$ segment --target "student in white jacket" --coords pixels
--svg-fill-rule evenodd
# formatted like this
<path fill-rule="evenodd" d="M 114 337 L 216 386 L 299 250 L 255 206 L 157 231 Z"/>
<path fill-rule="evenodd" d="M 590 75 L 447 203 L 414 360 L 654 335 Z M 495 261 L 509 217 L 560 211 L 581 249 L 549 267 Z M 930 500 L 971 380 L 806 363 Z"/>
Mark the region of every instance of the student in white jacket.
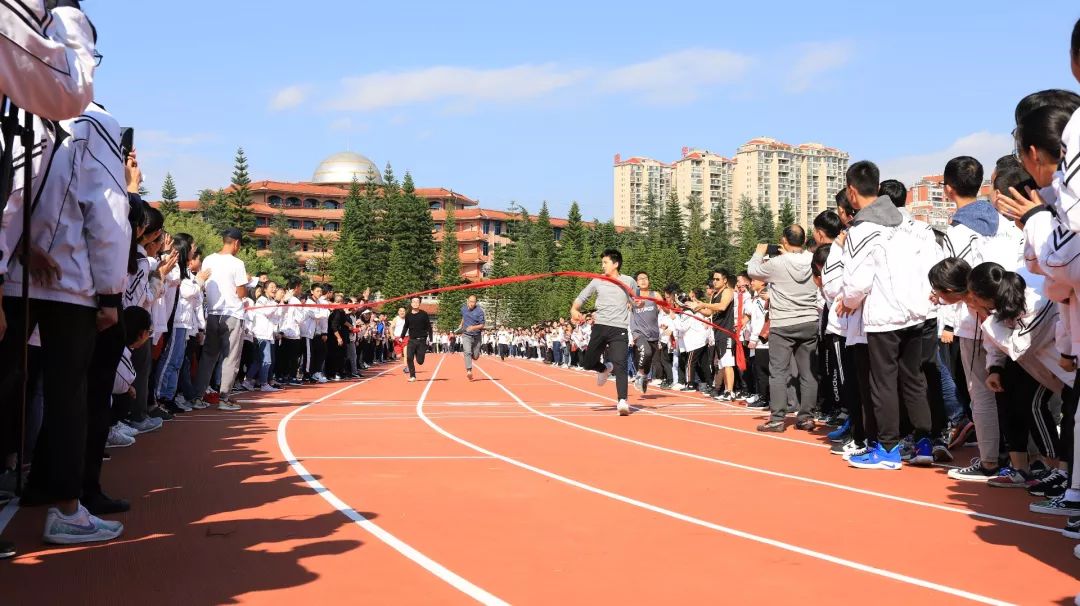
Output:
<path fill-rule="evenodd" d="M 878 442 L 869 452 L 852 456 L 848 463 L 855 468 L 896 470 L 902 468 L 899 429 L 901 400 L 904 405 L 915 433 L 916 451 L 911 461 L 916 464 L 932 464 L 932 445 L 929 439 L 930 417 L 925 378 L 919 368 L 922 353 L 921 332 L 929 307 L 926 294 L 929 290 L 926 275 L 919 272 L 920 265 L 911 261 L 919 252 L 917 241 L 897 228 L 904 220 L 888 196 L 879 197 L 879 171 L 872 162 L 862 161 L 850 166 L 847 173 L 848 196 L 858 213 L 846 239 L 841 302 L 838 312 L 843 315 L 861 307 L 871 363 L 870 388 Z"/>
<path fill-rule="evenodd" d="M 3 311 L 9 319 L 21 318 L 26 305 L 20 300 L 22 265 L 12 254 L 21 238 L 29 238 L 31 258 L 42 263 L 31 272 L 29 330 L 40 329 L 43 355 L 45 415 L 28 487 L 58 504 L 47 513 L 44 537 L 47 542 L 74 543 L 114 539 L 122 532 L 122 524 L 97 519 L 80 504 L 88 444 L 87 375 L 98 332 L 117 323 L 132 231 L 128 222 L 128 183 L 118 145 L 120 125 L 99 106 L 91 105 L 82 117 L 59 124 L 66 134 L 44 162 L 50 168 L 34 195 L 30 234 L 22 234 L 22 204 L 7 204 L 0 233 L 0 276 L 3 280 Z M 21 400 L 14 372 L 22 366 L 23 347 L 29 334 L 21 334 L 21 321 L 0 337 L 0 406 L 9 413 Z M 24 190 L 22 180 L 16 179 L 11 199 L 21 201 Z M 103 430 L 107 437 L 107 413 Z"/>

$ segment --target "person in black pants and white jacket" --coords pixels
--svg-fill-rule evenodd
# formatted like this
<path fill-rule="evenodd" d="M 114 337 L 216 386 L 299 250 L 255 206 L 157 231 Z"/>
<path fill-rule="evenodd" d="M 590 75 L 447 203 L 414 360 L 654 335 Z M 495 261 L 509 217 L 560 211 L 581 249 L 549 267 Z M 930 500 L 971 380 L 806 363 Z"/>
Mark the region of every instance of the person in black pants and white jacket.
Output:
<path fill-rule="evenodd" d="M 907 232 L 897 229 L 904 219 L 888 196 L 879 196 L 879 170 L 872 162 L 860 161 L 849 167 L 847 174 L 847 196 L 859 211 L 844 243 L 843 282 L 837 313 L 847 315 L 861 307 L 870 358 L 870 389 L 879 442 L 866 453 L 851 456 L 849 464 L 857 468 L 899 470 L 902 466 L 900 443 L 900 403 L 904 403 L 916 442 L 916 450 L 911 460 L 913 464 L 931 464 L 933 460 L 929 433 L 931 425 L 925 378 L 919 367 L 922 356 L 922 327 L 928 312 L 930 286 L 917 240 Z"/>

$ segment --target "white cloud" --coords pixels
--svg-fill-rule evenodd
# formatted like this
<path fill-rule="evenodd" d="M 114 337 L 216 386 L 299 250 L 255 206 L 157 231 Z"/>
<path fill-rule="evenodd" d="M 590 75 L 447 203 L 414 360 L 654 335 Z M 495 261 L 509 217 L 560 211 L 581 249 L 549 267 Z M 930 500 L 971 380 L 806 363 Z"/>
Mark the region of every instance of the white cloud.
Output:
<path fill-rule="evenodd" d="M 789 79 L 787 85 L 789 91 L 797 93 L 804 92 L 817 84 L 825 73 L 844 66 L 853 58 L 855 48 L 853 43 L 849 41 L 840 41 L 824 43 L 811 43 L 800 46 L 797 51 L 800 55 L 788 75 Z"/>
<path fill-rule="evenodd" d="M 279 90 L 273 97 L 270 103 L 270 110 L 277 111 L 291 109 L 299 106 L 307 99 L 311 91 L 310 87 L 306 85 L 293 85 Z"/>
<path fill-rule="evenodd" d="M 666 55 L 647 61 L 616 68 L 605 74 L 600 78 L 599 91 L 610 93 L 637 93 L 643 95 L 647 102 L 659 104 L 674 104 L 687 103 L 696 100 L 707 87 L 734 82 L 741 78 L 754 61 L 748 56 L 729 51 L 706 49 L 690 49 Z"/>
<path fill-rule="evenodd" d="M 552 64 L 536 65 L 527 64 L 508 68 L 494 69 L 480 69 L 446 66 L 440 66 L 401 72 L 381 72 L 342 79 L 343 92 L 327 104 L 330 109 L 353 111 L 368 111 L 434 101 L 452 101 L 456 105 L 471 105 L 482 102 L 499 103 L 525 100 L 538 97 L 569 86 L 583 80 L 586 70 L 563 70 Z"/>
<path fill-rule="evenodd" d="M 983 131 L 961 137 L 943 150 L 895 158 L 879 163 L 883 179 L 896 178 L 910 186 L 923 176 L 941 174 L 946 163 L 952 158 L 965 155 L 975 157 L 983 164 L 985 175 L 988 178 L 998 158 L 1009 153 L 1014 145 L 1013 138 L 1008 134 Z"/>

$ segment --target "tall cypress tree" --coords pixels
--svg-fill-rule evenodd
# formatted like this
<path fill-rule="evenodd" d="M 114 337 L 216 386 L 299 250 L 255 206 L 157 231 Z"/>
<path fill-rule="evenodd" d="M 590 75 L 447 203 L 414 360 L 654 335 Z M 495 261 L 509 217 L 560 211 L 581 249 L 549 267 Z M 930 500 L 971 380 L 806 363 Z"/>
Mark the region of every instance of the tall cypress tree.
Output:
<path fill-rule="evenodd" d="M 735 248 L 732 243 L 726 210 L 722 202 L 713 206 L 710 216 L 710 222 L 709 229 L 706 235 L 706 254 L 710 267 L 735 267 L 734 252 Z"/>
<path fill-rule="evenodd" d="M 388 216 L 387 201 L 373 175 L 369 175 L 364 183 L 359 204 L 359 213 L 366 221 L 357 236 L 363 275 L 369 283 L 363 287 L 369 286 L 375 291 L 379 290 L 385 282 L 385 275 L 388 265 L 392 234 L 390 228 L 391 222 Z"/>
<path fill-rule="evenodd" d="M 162 201 L 159 209 L 166 217 L 179 213 L 179 208 L 177 200 L 178 196 L 177 190 L 171 173 L 167 173 L 161 190 Z"/>
<path fill-rule="evenodd" d="M 402 245 L 400 241 L 396 240 L 391 243 L 389 259 L 384 279 L 383 294 L 388 298 L 400 296 L 421 290 L 417 278 L 416 273 L 413 269 L 409 253 Z"/>
<path fill-rule="evenodd" d="M 758 235 L 759 240 L 771 243 L 777 242 L 775 237 L 776 233 L 776 228 L 773 213 L 770 206 L 763 202 L 760 202 L 757 209 L 758 217 L 757 221 Z"/>
<path fill-rule="evenodd" d="M 662 221 L 662 234 L 661 243 L 666 246 L 674 246 L 681 254 L 685 249 L 685 243 L 683 225 L 684 220 L 682 210 L 676 194 L 672 192 L 664 208 L 664 215 Z"/>
<path fill-rule="evenodd" d="M 642 223 L 642 227 L 647 239 L 647 245 L 652 245 L 662 237 L 662 227 L 661 202 L 657 198 L 652 190 L 649 190 L 646 200 L 646 209 L 644 221 Z"/>
<path fill-rule="evenodd" d="M 335 287 L 340 291 L 351 294 L 360 292 L 370 284 L 370 276 L 366 273 L 364 249 L 370 241 L 373 221 L 369 208 L 365 210 L 362 206 L 363 197 L 358 179 L 354 176 L 347 196 L 344 202 L 344 211 L 340 236 L 334 248 L 333 277 Z"/>
<path fill-rule="evenodd" d="M 434 221 L 428 204 L 416 194 L 414 182 L 410 173 L 406 171 L 401 188 L 401 207 L 408 209 L 408 219 L 414 234 L 414 252 L 415 266 L 422 283 L 426 286 L 436 284 L 436 258 L 439 252 L 434 237 Z M 454 205 L 453 200 L 448 203 L 448 209 Z"/>
<path fill-rule="evenodd" d="M 790 201 L 785 201 L 779 212 L 776 228 L 776 232 L 774 236 L 774 242 L 778 242 L 785 228 L 797 222 L 794 209 Z"/>
<path fill-rule="evenodd" d="M 284 212 L 279 210 L 272 222 L 272 231 L 269 242 L 270 260 L 276 274 L 286 279 L 299 276 L 300 272 L 300 266 L 299 261 L 295 253 L 296 249 L 292 242 L 288 220 Z"/>
<path fill-rule="evenodd" d="M 212 199 L 209 203 L 207 221 L 214 229 L 219 234 L 228 228 L 233 227 L 231 220 L 229 202 L 229 197 L 224 190 L 217 190 L 213 195 Z"/>
<path fill-rule="evenodd" d="M 754 253 L 759 241 L 758 214 L 754 209 L 751 199 L 744 195 L 739 201 L 739 214 L 740 220 L 738 246 L 735 257 L 735 264 L 739 267 L 744 267 Z"/>
<path fill-rule="evenodd" d="M 241 146 L 237 151 L 231 183 L 232 189 L 229 196 L 228 219 L 231 226 L 240 229 L 245 235 L 254 231 L 256 222 L 254 213 L 251 208 L 252 202 L 252 196 L 250 190 L 251 181 L 248 172 L 247 159 Z"/>
<path fill-rule="evenodd" d="M 453 203 L 446 208 L 446 217 L 444 225 L 439 268 L 439 287 L 455 286 L 467 282 L 462 278 L 458 242 L 456 236 L 456 221 Z M 443 330 L 452 330 L 457 328 L 461 318 L 461 307 L 468 294 L 464 291 L 453 291 L 439 294 L 439 311 L 437 323 L 439 328 Z"/>
<path fill-rule="evenodd" d="M 589 245 L 589 233 L 583 222 L 578 203 L 574 201 L 569 209 L 567 223 L 563 230 L 559 245 L 558 256 L 558 271 L 590 271 L 589 260 L 591 253 Z M 559 278 L 557 291 L 560 295 L 562 308 L 557 308 L 559 313 L 558 317 L 565 317 L 571 301 L 585 286 L 587 280 L 580 278 Z"/>
<path fill-rule="evenodd" d="M 689 199 L 689 219 L 685 265 L 682 280 L 685 285 L 706 284 L 710 269 L 706 253 L 705 232 L 702 226 L 704 215 L 703 203 L 701 197 L 696 194 L 692 194 Z"/>

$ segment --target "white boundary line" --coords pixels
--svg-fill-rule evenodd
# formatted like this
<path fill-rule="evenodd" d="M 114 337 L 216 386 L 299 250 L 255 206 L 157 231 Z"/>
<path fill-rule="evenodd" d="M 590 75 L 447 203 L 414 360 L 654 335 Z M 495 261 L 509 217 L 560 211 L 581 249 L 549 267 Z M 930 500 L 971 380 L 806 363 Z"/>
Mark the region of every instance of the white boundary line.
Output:
<path fill-rule="evenodd" d="M 279 449 L 292 469 L 319 495 L 345 516 L 389 546 L 440 579 L 482 604 L 503 606 L 507 603 L 477 586 L 438 563 L 368 519 L 344 502 L 318 480 L 297 460 L 288 444 L 286 433 L 287 425 L 290 419 L 307 408 L 348 390 L 369 380 L 365 379 L 342 388 L 294 410 L 283 418 L 278 424 L 277 437 Z M 416 405 L 421 407 L 444 360 L 440 360 L 425 387 Z M 370 378 L 376 378 L 397 369 L 396 365 Z"/>
<path fill-rule="evenodd" d="M 1011 603 L 876 567 L 717 524 L 596 487 L 517 460 L 486 449 L 457 436 L 444 429 L 425 415 L 422 398 L 416 405 L 417 415 L 436 432 L 468 448 L 515 466 L 586 491 L 672 518 L 744 539 L 886 578 L 977 602 L 999 606 L 1005 606 Z M 492 382 L 522 406 L 529 408 L 527 404 L 499 382 Z M 489 377 L 488 373 L 478 366 L 473 365 Z"/>
<path fill-rule="evenodd" d="M 845 491 L 967 516 L 1048 531 L 1060 535 L 1061 529 L 1030 522 L 948 506 L 831 482 L 742 464 L 685 451 L 670 448 L 621 436 L 552 416 L 531 407 L 504 388 L 521 406 L 542 417 L 602 436 L 647 448 L 746 471 Z M 548 379 L 555 383 L 563 384 L 555 379 Z M 573 386 L 562 384 L 573 389 L 579 389 Z M 492 381 L 501 387 L 501 382 Z M 669 418 L 677 418 L 664 415 L 658 415 Z M 486 371 L 481 368 L 481 372 L 487 375 Z"/>
<path fill-rule="evenodd" d="M 295 457 L 299 460 L 472 460 L 489 459 L 492 457 L 482 456 L 442 456 L 434 455 L 432 456 L 301 456 Z"/>

